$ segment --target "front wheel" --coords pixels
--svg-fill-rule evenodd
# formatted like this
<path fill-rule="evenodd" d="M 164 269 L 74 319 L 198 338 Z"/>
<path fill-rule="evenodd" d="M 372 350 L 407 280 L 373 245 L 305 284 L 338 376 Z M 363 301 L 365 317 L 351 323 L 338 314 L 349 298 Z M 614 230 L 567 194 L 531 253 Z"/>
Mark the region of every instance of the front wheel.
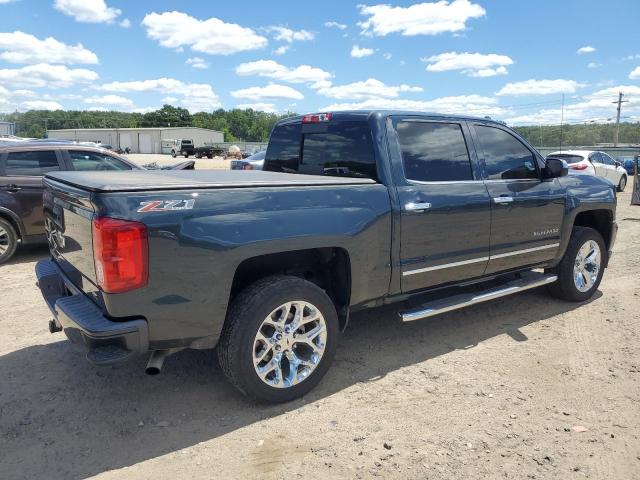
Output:
<path fill-rule="evenodd" d="M 627 183 L 627 179 L 625 175 L 623 175 L 620 180 L 618 185 L 617 190 L 619 192 L 623 192 L 625 188 Z"/>
<path fill-rule="evenodd" d="M 218 348 L 220 364 L 224 373 L 234 386 L 247 395 L 257 400 L 269 402 L 286 402 L 302 396 L 315 387 L 326 373 L 335 354 L 339 333 L 339 324 L 335 307 L 326 293 L 316 285 L 297 277 L 277 275 L 260 280 L 242 291 L 231 304 Z"/>
<path fill-rule="evenodd" d="M 602 279 L 607 252 L 604 241 L 600 233 L 594 229 L 586 227 L 574 227 L 570 241 L 564 256 L 559 264 L 554 270 L 558 276 L 558 280 L 549 286 L 550 291 L 554 296 L 568 301 L 579 302 L 590 299 L 597 289 Z"/>
<path fill-rule="evenodd" d="M 175 150 L 172 150 L 171 152 L 171 156 L 174 158 L 176 158 L 176 154 Z"/>

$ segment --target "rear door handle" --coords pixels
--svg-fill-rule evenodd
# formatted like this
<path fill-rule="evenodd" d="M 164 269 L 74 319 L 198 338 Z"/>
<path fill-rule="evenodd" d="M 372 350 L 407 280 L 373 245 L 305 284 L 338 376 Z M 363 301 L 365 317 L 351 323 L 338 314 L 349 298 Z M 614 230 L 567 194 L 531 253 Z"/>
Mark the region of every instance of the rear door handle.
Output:
<path fill-rule="evenodd" d="M 408 211 L 416 211 L 418 212 L 423 211 L 427 209 L 430 209 L 432 205 L 428 202 L 410 202 L 406 204 L 405 205 L 405 210 Z"/>
<path fill-rule="evenodd" d="M 511 203 L 514 201 L 513 197 L 509 196 L 502 196 L 498 197 L 494 197 L 493 199 L 494 203 L 499 204 L 506 204 Z"/>

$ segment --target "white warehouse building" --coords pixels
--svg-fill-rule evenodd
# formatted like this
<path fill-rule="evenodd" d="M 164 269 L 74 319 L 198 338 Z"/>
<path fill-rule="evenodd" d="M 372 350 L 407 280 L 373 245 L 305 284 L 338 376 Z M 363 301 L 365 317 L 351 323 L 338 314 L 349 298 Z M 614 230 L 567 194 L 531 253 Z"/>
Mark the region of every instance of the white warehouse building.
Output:
<path fill-rule="evenodd" d="M 178 139 L 191 139 L 196 147 L 224 142 L 223 132 L 195 127 L 154 127 L 152 128 L 90 128 L 48 130 L 48 138 L 100 143 L 111 146 L 115 149 L 119 147 L 124 150 L 128 147 L 132 153 L 171 153 L 171 141 Z"/>

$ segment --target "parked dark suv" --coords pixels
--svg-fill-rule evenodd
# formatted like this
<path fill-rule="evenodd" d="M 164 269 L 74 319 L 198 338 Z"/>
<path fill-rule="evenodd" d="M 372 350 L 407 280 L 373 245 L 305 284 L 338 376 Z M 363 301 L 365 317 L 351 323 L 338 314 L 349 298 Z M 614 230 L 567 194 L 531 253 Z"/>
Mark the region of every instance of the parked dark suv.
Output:
<path fill-rule="evenodd" d="M 44 174 L 55 171 L 74 170 L 90 171 L 129 170 L 139 170 L 139 167 L 103 148 L 58 141 L 44 141 L 4 142 L 0 141 L 0 264 L 9 260 L 20 243 L 27 244 L 46 242 L 42 201 L 43 184 L 42 179 Z"/>

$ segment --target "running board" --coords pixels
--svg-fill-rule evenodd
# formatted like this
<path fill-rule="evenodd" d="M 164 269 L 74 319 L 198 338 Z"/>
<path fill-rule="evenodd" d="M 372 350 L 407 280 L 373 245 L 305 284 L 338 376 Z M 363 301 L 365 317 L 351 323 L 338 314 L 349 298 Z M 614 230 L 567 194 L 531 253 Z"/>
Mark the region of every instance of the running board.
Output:
<path fill-rule="evenodd" d="M 498 298 L 514 294 L 555 282 L 557 279 L 557 275 L 545 274 L 532 272 L 523 275 L 519 278 L 489 289 L 479 292 L 467 293 L 459 294 L 448 297 L 435 300 L 425 304 L 417 309 L 399 313 L 403 322 L 407 322 L 426 318 L 443 313 L 459 309 Z"/>

